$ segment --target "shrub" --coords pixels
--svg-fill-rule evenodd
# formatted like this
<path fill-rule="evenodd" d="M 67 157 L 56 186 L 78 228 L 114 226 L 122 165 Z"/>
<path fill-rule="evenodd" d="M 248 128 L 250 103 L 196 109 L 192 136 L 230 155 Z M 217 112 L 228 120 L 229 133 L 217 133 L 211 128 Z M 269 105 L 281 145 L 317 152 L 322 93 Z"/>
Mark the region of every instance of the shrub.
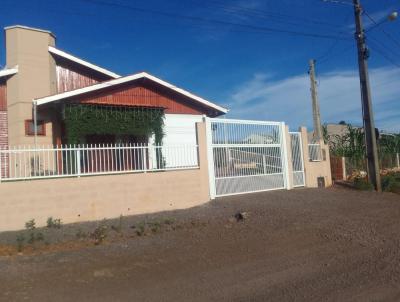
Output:
<path fill-rule="evenodd" d="M 28 233 L 28 238 L 27 242 L 30 244 L 34 244 L 38 241 L 43 241 L 44 239 L 44 235 L 40 232 L 36 232 L 36 223 L 34 219 L 32 219 L 25 223 L 25 228 L 27 229 Z"/>
<path fill-rule="evenodd" d="M 157 233 L 161 228 L 161 224 L 160 223 L 156 221 L 157 222 L 153 222 L 149 223 L 150 228 L 153 233 Z"/>
<path fill-rule="evenodd" d="M 388 174 L 382 177 L 382 187 L 383 191 L 390 192 L 400 192 L 400 175 L 398 174 L 392 173 L 394 174 Z"/>
<path fill-rule="evenodd" d="M 61 219 L 57 218 L 59 219 L 53 219 L 53 217 L 49 217 L 47 220 L 47 228 L 53 228 L 60 229 L 62 225 Z"/>
<path fill-rule="evenodd" d="M 18 234 L 16 238 L 17 246 L 17 250 L 18 252 L 22 252 L 24 245 L 25 240 L 25 236 L 23 234 L 19 234 L 19 236 Z"/>
<path fill-rule="evenodd" d="M 145 222 L 141 222 L 141 224 L 140 222 L 136 228 L 136 234 L 139 236 L 141 236 L 145 234 L 146 228 L 146 224 Z"/>
<path fill-rule="evenodd" d="M 368 182 L 365 178 L 358 177 L 354 179 L 354 187 L 359 190 L 370 191 L 374 190 L 374 189 L 373 185 Z"/>
<path fill-rule="evenodd" d="M 168 225 L 172 225 L 175 221 L 176 220 L 167 218 L 164 220 L 164 224 Z"/>
<path fill-rule="evenodd" d="M 87 237 L 89 235 L 85 232 L 81 230 L 83 229 L 78 229 L 77 233 L 75 235 L 77 239 L 82 239 Z"/>
<path fill-rule="evenodd" d="M 28 230 L 32 231 L 36 229 L 36 223 L 34 219 L 32 219 L 30 220 L 25 223 L 25 228 Z"/>
<path fill-rule="evenodd" d="M 91 236 L 95 241 L 95 245 L 99 245 L 100 244 L 104 241 L 107 236 L 108 227 L 107 226 L 104 221 L 97 226 L 91 235 Z"/>
<path fill-rule="evenodd" d="M 121 233 L 123 226 L 123 215 L 120 215 L 118 223 L 119 224 L 115 226 L 113 225 L 111 226 L 111 230 L 112 229 L 117 232 L 120 233 Z"/>

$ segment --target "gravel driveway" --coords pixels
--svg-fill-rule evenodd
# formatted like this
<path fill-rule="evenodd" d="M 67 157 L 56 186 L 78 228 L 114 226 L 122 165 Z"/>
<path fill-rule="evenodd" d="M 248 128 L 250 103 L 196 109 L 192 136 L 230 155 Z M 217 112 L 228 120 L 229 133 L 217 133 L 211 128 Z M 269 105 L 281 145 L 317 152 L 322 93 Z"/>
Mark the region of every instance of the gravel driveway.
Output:
<path fill-rule="evenodd" d="M 0 257 L 0 301 L 278 301 L 400 301 L 400 196 L 388 193 L 382 194 L 333 188 L 329 189 L 300 189 L 289 191 L 277 191 L 222 198 L 203 206 L 187 210 L 145 216 L 149 220 L 169 216 L 177 227 L 141 236 L 127 236 L 120 240 L 73 250 L 47 252 L 31 255 Z M 246 212 L 246 219 L 238 221 L 231 217 L 238 212 Z M 126 232 L 135 232 L 128 226 Z M 131 223 L 140 218 L 133 217 Z"/>

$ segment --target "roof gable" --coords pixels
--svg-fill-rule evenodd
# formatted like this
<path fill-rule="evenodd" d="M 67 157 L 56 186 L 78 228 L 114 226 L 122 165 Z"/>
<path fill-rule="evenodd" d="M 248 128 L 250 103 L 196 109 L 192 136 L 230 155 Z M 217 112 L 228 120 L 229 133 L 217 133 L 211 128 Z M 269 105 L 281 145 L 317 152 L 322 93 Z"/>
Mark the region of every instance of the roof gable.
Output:
<path fill-rule="evenodd" d="M 120 78 L 121 76 L 117 74 L 99 66 L 91 63 L 87 61 L 81 59 L 56 48 L 51 46 L 50 45 L 48 49 L 51 54 L 52 54 L 63 59 L 74 63 L 99 73 L 112 79 Z"/>
<path fill-rule="evenodd" d="M 74 97 L 78 97 L 83 98 L 93 93 L 100 93 L 107 90 L 142 79 L 148 80 L 168 90 L 172 91 L 177 94 L 185 97 L 191 100 L 194 104 L 206 107 L 218 112 L 217 116 L 228 112 L 228 109 L 215 104 L 189 92 L 183 89 L 177 87 L 171 84 L 149 74 L 143 72 L 141 73 L 135 74 L 128 76 L 115 79 L 97 84 L 74 90 L 46 97 L 40 98 L 33 100 L 37 105 L 41 105 L 52 102 L 70 99 Z"/>

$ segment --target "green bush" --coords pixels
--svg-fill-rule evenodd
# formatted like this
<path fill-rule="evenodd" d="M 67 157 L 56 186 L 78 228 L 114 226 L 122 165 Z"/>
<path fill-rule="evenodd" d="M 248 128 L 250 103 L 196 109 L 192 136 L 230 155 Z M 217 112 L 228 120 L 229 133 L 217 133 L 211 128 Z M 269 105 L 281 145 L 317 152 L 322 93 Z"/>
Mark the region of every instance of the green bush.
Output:
<path fill-rule="evenodd" d="M 36 223 L 34 219 L 32 219 L 25 223 L 25 227 L 28 232 L 28 238 L 27 242 L 30 244 L 34 245 L 37 241 L 44 241 L 44 236 L 41 232 L 37 232 L 36 227 Z M 22 240 L 21 242 L 23 242 Z"/>
<path fill-rule="evenodd" d="M 382 177 L 382 187 L 383 191 L 390 192 L 400 192 L 400 174 L 398 173 L 391 173 L 393 174 L 389 174 Z"/>
<path fill-rule="evenodd" d="M 18 234 L 16 238 L 17 246 L 17 250 L 18 252 L 22 252 L 24 245 L 25 240 L 25 236 L 23 234 L 19 234 L 19 236 Z"/>
<path fill-rule="evenodd" d="M 53 228 L 60 229 L 62 225 L 61 219 L 53 219 L 53 217 L 49 217 L 47 220 L 47 228 Z"/>
<path fill-rule="evenodd" d="M 104 221 L 100 223 L 91 234 L 91 236 L 95 241 L 95 245 L 99 245 L 100 244 L 105 240 L 107 236 L 108 228 L 105 221 Z"/>
<path fill-rule="evenodd" d="M 364 178 L 359 177 L 354 179 L 354 187 L 358 190 L 370 191 L 374 190 L 374 189 L 373 185 L 368 182 L 365 178 Z"/>

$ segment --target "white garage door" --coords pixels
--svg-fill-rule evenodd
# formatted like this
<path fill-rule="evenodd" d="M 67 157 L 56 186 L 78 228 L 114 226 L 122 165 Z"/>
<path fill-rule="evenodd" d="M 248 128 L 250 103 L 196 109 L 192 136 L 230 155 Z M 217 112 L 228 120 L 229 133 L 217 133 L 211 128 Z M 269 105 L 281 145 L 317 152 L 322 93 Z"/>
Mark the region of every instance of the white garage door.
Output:
<path fill-rule="evenodd" d="M 164 132 L 163 145 L 168 146 L 168 150 L 164 148 L 163 153 L 165 161 L 166 167 L 172 167 L 177 166 L 198 164 L 197 151 L 192 146 L 197 144 L 196 127 L 196 122 L 202 122 L 202 116 L 200 115 L 166 114 L 164 122 Z M 185 150 L 185 145 L 188 148 Z"/>

